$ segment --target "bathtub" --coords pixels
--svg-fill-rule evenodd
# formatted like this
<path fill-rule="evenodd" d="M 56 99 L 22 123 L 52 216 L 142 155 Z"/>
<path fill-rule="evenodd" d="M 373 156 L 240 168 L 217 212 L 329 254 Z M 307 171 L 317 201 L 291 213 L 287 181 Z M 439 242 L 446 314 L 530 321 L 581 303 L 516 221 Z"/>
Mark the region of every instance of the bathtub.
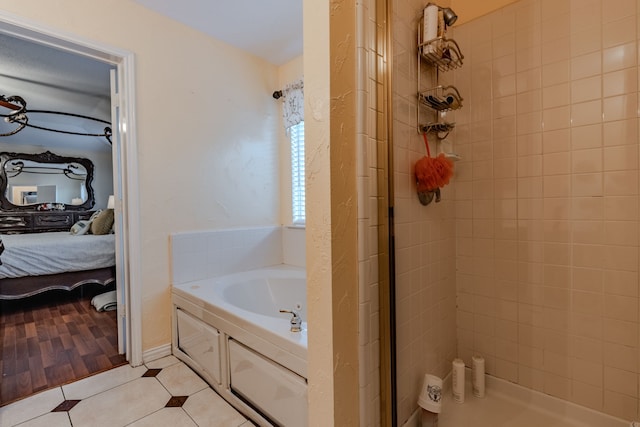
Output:
<path fill-rule="evenodd" d="M 173 325 L 172 349 L 174 354 L 194 369 L 224 398 L 241 412 L 260 425 L 268 426 L 273 424 L 305 426 L 307 422 L 307 342 L 305 270 L 297 267 L 280 265 L 175 285 L 172 287 Z M 291 332 L 291 314 L 280 313 L 281 309 L 296 310 L 303 320 L 301 332 Z"/>

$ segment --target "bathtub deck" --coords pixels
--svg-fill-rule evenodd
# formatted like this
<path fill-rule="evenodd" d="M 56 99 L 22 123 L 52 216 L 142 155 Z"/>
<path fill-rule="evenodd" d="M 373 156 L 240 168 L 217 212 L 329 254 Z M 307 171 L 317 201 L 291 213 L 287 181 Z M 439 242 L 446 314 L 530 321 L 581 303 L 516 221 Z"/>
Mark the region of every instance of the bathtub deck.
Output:
<path fill-rule="evenodd" d="M 533 391 L 528 390 L 504 381 L 491 378 L 487 383 L 486 393 L 485 397 L 481 399 L 473 397 L 470 384 L 467 382 L 465 401 L 462 405 L 452 401 L 450 390 L 445 394 L 442 410 L 438 420 L 438 427 L 615 427 L 629 427 L 629 421 L 619 419 Z"/>

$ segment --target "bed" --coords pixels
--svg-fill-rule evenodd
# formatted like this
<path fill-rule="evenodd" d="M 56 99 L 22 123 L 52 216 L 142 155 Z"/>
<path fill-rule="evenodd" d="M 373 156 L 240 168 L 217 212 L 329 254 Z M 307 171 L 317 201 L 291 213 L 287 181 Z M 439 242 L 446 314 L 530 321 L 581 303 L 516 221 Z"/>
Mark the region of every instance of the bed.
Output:
<path fill-rule="evenodd" d="M 107 286 L 115 281 L 115 234 L 95 235 L 91 234 L 73 235 L 67 231 L 26 234 L 4 234 L 0 236 L 4 249 L 0 256 L 0 300 L 18 299 L 35 295 L 39 293 L 54 289 L 71 290 L 84 284 L 92 283 Z"/>

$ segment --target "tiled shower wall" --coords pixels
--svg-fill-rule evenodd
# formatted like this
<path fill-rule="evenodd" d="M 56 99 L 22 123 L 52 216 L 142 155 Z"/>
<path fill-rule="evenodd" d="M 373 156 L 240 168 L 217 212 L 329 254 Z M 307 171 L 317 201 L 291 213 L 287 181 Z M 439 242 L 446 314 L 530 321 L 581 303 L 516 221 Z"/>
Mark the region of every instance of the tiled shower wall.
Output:
<path fill-rule="evenodd" d="M 377 70 L 383 68 L 383 51 L 378 45 L 377 34 L 384 34 L 384 28 L 377 24 L 379 10 L 384 0 L 365 0 L 357 3 L 356 8 L 357 25 L 356 48 L 358 60 L 357 97 L 357 134 L 358 152 L 357 156 L 359 273 L 359 344 L 360 426 L 375 427 L 380 425 L 380 345 L 379 330 L 380 314 L 378 293 L 379 286 L 378 263 L 379 259 L 378 240 L 379 221 L 378 214 L 378 190 L 377 181 L 379 173 L 377 155 L 378 145 L 386 145 L 385 132 L 378 132 L 378 123 L 384 120 L 384 106 L 377 99 L 385 76 Z"/>
<path fill-rule="evenodd" d="M 423 206 L 418 200 L 413 169 L 414 163 L 426 154 L 425 144 L 417 131 L 416 97 L 417 87 L 417 63 L 416 52 L 418 19 L 427 2 L 412 0 L 390 0 L 392 5 L 393 53 L 393 177 L 395 225 L 397 377 L 398 411 L 397 417 L 398 425 L 402 425 L 416 409 L 418 396 L 425 372 L 444 377 L 449 373 L 451 360 L 456 356 L 455 257 L 454 183 L 442 189 L 442 202 Z M 435 82 L 435 73 L 426 72 L 422 79 L 427 85 Z M 437 148 L 434 138 L 431 142 L 432 154 Z M 431 120 L 435 119 L 426 112 L 422 119 Z M 454 79 L 452 74 L 441 78 Z"/>
<path fill-rule="evenodd" d="M 456 165 L 455 215 L 458 354 L 469 364 L 472 353 L 483 354 L 489 374 L 625 419 L 639 418 L 639 297 L 638 54 L 638 0 L 524 0 L 455 28 L 454 36 L 466 57 L 464 67 L 455 73 L 455 84 L 465 98 L 465 107 L 456 114 L 455 149 L 464 159 Z M 422 209 L 422 215 L 432 215 L 438 210 Z M 407 165 L 398 165 L 398 170 L 408 170 Z"/>

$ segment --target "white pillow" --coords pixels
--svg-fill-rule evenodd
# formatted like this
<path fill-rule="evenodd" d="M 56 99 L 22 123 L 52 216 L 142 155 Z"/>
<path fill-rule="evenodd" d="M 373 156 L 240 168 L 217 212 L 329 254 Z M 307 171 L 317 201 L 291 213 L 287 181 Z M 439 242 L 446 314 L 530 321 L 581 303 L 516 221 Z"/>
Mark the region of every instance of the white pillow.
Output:
<path fill-rule="evenodd" d="M 90 229 L 91 221 L 81 220 L 80 220 L 73 225 L 70 230 L 70 234 L 75 235 L 83 235 L 87 233 Z"/>

